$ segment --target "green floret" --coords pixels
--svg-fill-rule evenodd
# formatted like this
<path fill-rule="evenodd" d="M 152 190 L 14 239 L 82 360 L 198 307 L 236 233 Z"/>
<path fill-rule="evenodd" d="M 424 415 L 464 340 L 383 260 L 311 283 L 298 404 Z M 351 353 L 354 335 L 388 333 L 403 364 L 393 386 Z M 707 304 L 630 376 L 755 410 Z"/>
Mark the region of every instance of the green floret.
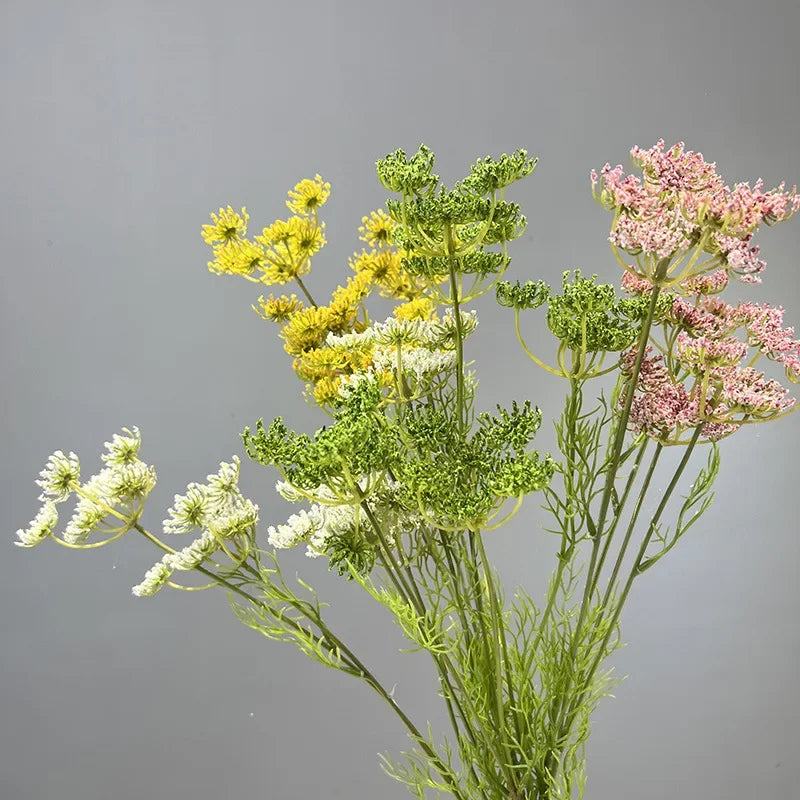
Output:
<path fill-rule="evenodd" d="M 479 416 L 480 426 L 470 438 L 463 438 L 456 422 L 441 412 L 418 405 L 407 421 L 407 429 L 410 439 L 410 457 L 394 467 L 396 477 L 402 482 L 401 495 L 409 508 L 419 508 L 452 529 L 481 527 L 502 504 L 507 497 L 518 497 L 545 487 L 553 475 L 555 465 L 548 455 L 541 459 L 538 453 L 523 450 L 533 438 L 541 422 L 541 413 L 528 402 L 520 406 L 515 403 L 510 410 L 499 408 L 496 416 L 486 413 Z"/>
<path fill-rule="evenodd" d="M 242 435 L 246 451 L 251 459 L 261 464 L 278 468 L 292 485 L 305 489 L 314 489 L 321 485 L 349 484 L 360 476 L 387 469 L 389 463 L 397 457 L 398 447 L 395 434 L 388 420 L 377 408 L 380 401 L 380 391 L 371 382 L 363 381 L 354 388 L 336 411 L 333 425 L 320 429 L 313 437 L 289 431 L 280 418 L 275 419 L 268 429 L 264 429 L 263 421 L 258 420 L 255 436 L 246 428 Z"/>
<path fill-rule="evenodd" d="M 510 258 L 499 253 L 491 253 L 480 251 L 475 251 L 455 258 L 456 272 L 464 274 L 476 274 L 482 276 L 504 272 L 510 262 Z M 448 276 L 453 259 L 442 257 L 432 257 L 408 256 L 401 259 L 402 266 L 408 274 L 430 277 Z"/>
<path fill-rule="evenodd" d="M 483 159 L 479 159 L 470 167 L 470 175 L 455 185 L 458 190 L 466 193 L 482 196 L 506 187 L 530 174 L 536 166 L 538 159 L 528 158 L 526 150 L 519 149 L 510 155 L 502 154 L 496 162 L 490 155 Z"/>
<path fill-rule="evenodd" d="M 434 156 L 428 147 L 421 143 L 416 153 L 408 160 L 405 151 L 399 149 L 376 162 L 377 175 L 381 183 L 387 190 L 404 194 L 423 196 L 431 193 L 438 183 L 439 177 L 432 172 Z"/>
<path fill-rule="evenodd" d="M 499 282 L 496 288 L 496 294 L 497 302 L 502 306 L 520 309 L 532 309 L 543 305 L 550 298 L 550 286 L 541 280 L 535 282 L 530 280 L 522 284 L 518 282 L 512 284 L 507 281 Z"/>
<path fill-rule="evenodd" d="M 632 344 L 638 334 L 638 326 L 631 323 L 629 298 L 618 298 L 611 284 L 598 284 L 596 274 L 589 278 L 582 277 L 579 270 L 564 272 L 562 294 L 552 296 L 548 302 L 547 322 L 551 332 L 570 349 L 586 352 L 610 352 L 623 350 Z"/>

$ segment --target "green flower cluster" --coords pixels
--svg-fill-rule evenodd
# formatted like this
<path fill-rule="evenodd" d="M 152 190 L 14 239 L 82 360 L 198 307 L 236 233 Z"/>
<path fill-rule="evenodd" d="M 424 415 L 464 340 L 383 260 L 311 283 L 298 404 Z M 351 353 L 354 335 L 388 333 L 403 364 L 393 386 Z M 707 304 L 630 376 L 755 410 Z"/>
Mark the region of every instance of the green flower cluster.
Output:
<path fill-rule="evenodd" d="M 648 302 L 645 297 L 619 298 L 612 284 L 598 284 L 596 274 L 590 278 L 582 277 L 580 270 L 563 272 L 562 294 L 552 294 L 549 286 L 543 281 L 511 282 L 503 281 L 496 288 L 497 301 L 501 305 L 519 310 L 536 308 L 547 303 L 547 324 L 552 334 L 569 349 L 588 353 L 621 351 L 632 344 L 638 332 L 638 322 L 647 314 Z"/>
<path fill-rule="evenodd" d="M 401 194 L 402 198 L 387 201 L 388 213 L 397 225 L 393 232 L 394 242 L 404 250 L 403 264 L 409 273 L 434 279 L 454 272 L 482 277 L 503 272 L 510 262 L 505 254 L 484 252 L 486 246 L 505 243 L 521 236 L 527 223 L 518 205 L 502 199 L 506 187 L 531 173 L 537 163 L 523 149 L 495 160 L 488 156 L 472 165 L 468 176 L 456 182 L 452 191 L 438 184 L 440 178 L 432 172 L 434 155 L 422 144 L 415 155 L 408 159 L 404 151 L 398 150 L 377 162 L 377 173 L 382 184 L 391 191 Z"/>
<path fill-rule="evenodd" d="M 537 452 L 525 450 L 541 424 L 541 413 L 528 402 L 519 407 L 515 402 L 510 410 L 499 408 L 497 415 L 479 414 L 477 430 L 471 436 L 463 437 L 454 418 L 441 411 L 420 404 L 406 419 L 409 456 L 395 466 L 395 474 L 402 484 L 401 494 L 410 507 L 416 507 L 439 528 L 455 530 L 487 528 L 508 497 L 518 498 L 546 487 L 553 474 L 556 465 L 548 455 L 541 459 Z"/>
<path fill-rule="evenodd" d="M 631 345 L 636 337 L 639 328 L 631 322 L 639 318 L 638 307 L 641 303 L 639 298 L 618 298 L 612 284 L 598 284 L 596 274 L 589 278 L 582 277 L 580 270 L 575 270 L 574 274 L 566 270 L 563 276 L 562 293 L 548 298 L 547 324 L 554 336 L 564 343 L 568 348 L 586 353 L 621 351 Z"/>
<path fill-rule="evenodd" d="M 399 458 L 397 436 L 389 421 L 378 409 L 382 399 L 380 388 L 376 382 L 365 380 L 357 384 L 342 401 L 334 416 L 334 423 L 317 431 L 313 437 L 290 431 L 278 416 L 266 430 L 262 420 L 258 420 L 255 435 L 247 427 L 242 435 L 248 457 L 263 465 L 276 467 L 290 484 L 302 490 L 313 491 L 322 485 L 353 490 L 357 479 L 377 471 L 385 471 L 391 462 Z"/>
<path fill-rule="evenodd" d="M 477 251 L 465 254 L 458 259 L 459 271 L 464 274 L 473 274 L 481 276 L 492 274 L 503 273 L 510 263 L 510 258 L 500 253 Z M 405 271 L 412 275 L 439 276 L 448 276 L 452 259 L 443 257 L 435 257 L 406 256 L 401 258 L 401 262 Z"/>
<path fill-rule="evenodd" d="M 518 281 L 513 284 L 507 281 L 499 282 L 496 288 L 496 298 L 500 305 L 518 310 L 538 308 L 550 298 L 550 286 L 542 280 L 536 281 L 527 280 L 524 284 Z"/>

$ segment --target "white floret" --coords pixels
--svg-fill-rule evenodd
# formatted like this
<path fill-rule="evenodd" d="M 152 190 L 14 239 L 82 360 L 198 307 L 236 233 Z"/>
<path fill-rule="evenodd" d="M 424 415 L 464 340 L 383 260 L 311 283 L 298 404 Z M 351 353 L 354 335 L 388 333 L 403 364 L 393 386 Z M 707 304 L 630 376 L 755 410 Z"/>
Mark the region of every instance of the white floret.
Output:
<path fill-rule="evenodd" d="M 142 582 L 132 588 L 132 593 L 137 596 L 141 597 L 154 595 L 167 581 L 171 575 L 174 569 L 172 562 L 172 554 L 167 554 L 163 558 L 147 571 Z"/>
<path fill-rule="evenodd" d="M 112 438 L 111 442 L 105 442 L 105 446 L 109 453 L 100 456 L 104 461 L 112 465 L 118 465 L 129 464 L 133 462 L 137 459 L 139 450 L 141 445 L 141 435 L 139 429 L 134 426 L 132 430 L 127 428 L 122 428 L 122 434 L 114 434 Z"/>
<path fill-rule="evenodd" d="M 35 482 L 44 490 L 39 498 L 43 501 L 50 500 L 54 502 L 61 502 L 67 499 L 80 479 L 80 466 L 78 456 L 72 451 L 67 456 L 60 450 L 54 452 L 49 458 L 47 463 L 40 473 L 40 479 Z"/>
<path fill-rule="evenodd" d="M 195 529 L 204 527 L 209 513 L 209 505 L 205 486 L 195 483 L 190 483 L 184 495 L 175 494 L 173 506 L 167 511 L 168 517 L 163 522 L 163 529 L 165 533 L 184 533 Z"/>
<path fill-rule="evenodd" d="M 284 549 L 292 547 L 307 539 L 322 527 L 324 521 L 319 504 L 314 504 L 310 510 L 303 510 L 290 516 L 286 523 L 276 526 L 270 526 L 268 530 L 268 541 L 273 547 Z"/>
<path fill-rule="evenodd" d="M 29 547 L 35 546 L 49 537 L 58 522 L 58 513 L 54 501 L 46 501 L 37 514 L 26 529 L 21 529 L 17 531 L 17 536 L 20 541 L 15 542 L 18 546 Z"/>
<path fill-rule="evenodd" d="M 219 548 L 219 541 L 210 531 L 206 531 L 198 538 L 186 547 L 172 555 L 170 560 L 170 564 L 174 569 L 181 570 L 190 570 L 194 569 L 216 552 Z"/>

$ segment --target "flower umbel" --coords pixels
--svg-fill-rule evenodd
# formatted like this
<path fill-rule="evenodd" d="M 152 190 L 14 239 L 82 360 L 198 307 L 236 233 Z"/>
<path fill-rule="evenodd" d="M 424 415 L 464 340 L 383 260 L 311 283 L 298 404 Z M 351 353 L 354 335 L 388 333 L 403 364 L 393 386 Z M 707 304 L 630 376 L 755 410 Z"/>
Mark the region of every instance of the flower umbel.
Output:
<path fill-rule="evenodd" d="M 305 179 L 299 182 L 288 194 L 287 206 L 292 213 L 302 216 L 314 215 L 321 206 L 325 204 L 330 195 L 330 184 L 322 180 L 318 173 L 313 179 Z"/>
<path fill-rule="evenodd" d="M 77 455 L 71 451 L 67 456 L 61 450 L 53 452 L 44 468 L 40 473 L 40 479 L 35 482 L 43 489 L 40 499 L 44 500 L 50 499 L 55 502 L 62 502 L 67 499 L 77 486 L 80 479 L 80 465 Z"/>
<path fill-rule="evenodd" d="M 211 213 L 212 224 L 203 226 L 202 235 L 205 242 L 210 245 L 231 243 L 243 238 L 247 231 L 247 224 L 249 217 L 244 206 L 240 212 L 235 212 L 230 205 L 226 208 L 220 208 L 218 214 Z"/>

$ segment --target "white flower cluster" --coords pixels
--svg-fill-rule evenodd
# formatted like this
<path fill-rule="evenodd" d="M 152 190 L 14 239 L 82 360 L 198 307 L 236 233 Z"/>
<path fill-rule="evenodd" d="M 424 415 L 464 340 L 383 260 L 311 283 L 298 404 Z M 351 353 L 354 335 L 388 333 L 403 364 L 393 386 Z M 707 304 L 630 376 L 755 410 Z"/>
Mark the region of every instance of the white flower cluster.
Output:
<path fill-rule="evenodd" d="M 431 350 L 425 347 L 401 346 L 400 355 L 401 371 L 407 377 L 413 377 L 418 383 L 426 378 L 436 374 L 452 371 L 456 367 L 457 357 L 454 351 Z M 397 361 L 397 353 L 396 346 L 376 346 L 373 352 L 373 359 L 374 369 L 378 372 L 389 372 L 396 369 Z"/>
<path fill-rule="evenodd" d="M 326 339 L 326 344 L 331 347 L 340 346 L 348 349 L 375 343 L 383 345 L 409 344 L 419 347 L 452 349 L 456 328 L 454 315 L 452 309 L 447 309 L 441 321 L 403 320 L 391 317 L 383 322 L 375 323 L 360 333 L 337 334 L 329 333 Z M 462 312 L 460 314 L 463 334 L 465 338 L 474 332 L 478 323 L 476 311 Z"/>
<path fill-rule="evenodd" d="M 233 456 L 231 463 L 221 462 L 218 472 L 207 476 L 206 484 L 190 483 L 184 495 L 175 495 L 173 504 L 163 525 L 164 532 L 171 534 L 186 533 L 200 528 L 203 534 L 183 549 L 167 554 L 146 573 L 143 581 L 131 590 L 138 596 L 152 596 L 165 584 L 175 570 L 193 570 L 223 547 L 226 542 L 239 551 L 238 557 L 247 552 L 258 521 L 258 507 L 242 495 L 238 485 L 240 464 L 238 457 Z"/>
<path fill-rule="evenodd" d="M 40 473 L 40 479 L 35 482 L 43 489 L 39 499 L 42 503 L 49 499 L 56 503 L 66 501 L 80 480 L 80 464 L 77 456 L 73 451 L 66 455 L 60 450 L 53 453 Z"/>
<path fill-rule="evenodd" d="M 138 455 L 141 445 L 141 437 L 139 429 L 134 426 L 132 430 L 125 428 L 122 429 L 122 434 L 114 434 L 111 442 L 106 442 L 105 446 L 108 452 L 101 456 L 102 460 L 111 465 L 124 465 L 133 463 L 138 460 Z"/>
<path fill-rule="evenodd" d="M 118 524 L 123 522 L 123 517 L 129 523 L 138 518 L 145 500 L 156 483 L 156 469 L 138 460 L 132 462 L 106 467 L 81 486 L 74 513 L 64 529 L 63 539 L 69 543 L 75 544 L 85 541 L 91 532 L 97 529 L 102 522 L 110 517 Z"/>
<path fill-rule="evenodd" d="M 205 484 L 190 483 L 184 495 L 175 495 L 173 505 L 167 512 L 168 516 L 163 523 L 164 532 L 173 534 L 189 532 L 198 529 L 212 529 L 222 538 L 230 538 L 256 525 L 258 518 L 258 507 L 242 495 L 238 485 L 240 466 L 240 459 L 234 455 L 231 462 L 221 462 L 218 472 L 207 476 Z"/>
<path fill-rule="evenodd" d="M 66 501 L 74 493 L 77 498 L 75 509 L 63 532 L 63 541 L 69 544 L 80 544 L 105 521 L 106 527 L 101 533 L 118 533 L 126 529 L 137 519 L 146 498 L 157 482 L 155 470 L 138 459 L 141 437 L 136 427 L 131 430 L 125 428 L 104 445 L 108 452 L 100 456 L 107 466 L 84 483 L 80 484 L 80 463 L 76 454 L 57 451 L 51 455 L 36 482 L 42 489 L 39 499 L 43 504 L 39 512 L 26 529 L 17 530 L 18 545 L 29 547 L 35 546 L 52 534 L 58 521 L 58 515 L 55 504 Z"/>
<path fill-rule="evenodd" d="M 173 572 L 173 568 L 166 562 L 169 556 L 165 556 L 162 560 L 158 562 L 146 572 L 143 581 L 139 584 L 133 587 L 132 593 L 137 596 L 142 597 L 154 595 L 167 581 Z"/>
<path fill-rule="evenodd" d="M 374 324 L 362 332 L 339 335 L 330 333 L 325 341 L 328 346 L 350 349 L 365 348 L 370 350 L 373 364 L 369 369 L 341 379 L 339 392 L 343 396 L 364 379 L 375 380 L 378 374 L 397 372 L 399 347 L 399 367 L 406 379 L 414 382 L 418 387 L 434 376 L 453 372 L 457 363 L 457 357 L 453 345 L 455 334 L 455 320 L 452 310 L 448 309 L 442 321 L 400 320 L 393 318 Z M 462 331 L 465 337 L 473 332 L 477 326 L 476 312 L 461 312 Z"/>
<path fill-rule="evenodd" d="M 55 528 L 58 522 L 58 514 L 55 503 L 50 500 L 46 500 L 35 517 L 29 524 L 28 528 L 18 530 L 17 535 L 20 541 L 15 542 L 18 546 L 29 547 L 33 547 L 48 538 Z"/>
<path fill-rule="evenodd" d="M 311 493 L 318 501 L 312 503 L 309 509 L 304 509 L 290 516 L 286 523 L 268 527 L 268 541 L 275 548 L 286 549 L 305 543 L 307 556 L 316 557 L 327 554 L 331 540 L 353 531 L 357 525 L 369 525 L 364 511 L 359 504 L 342 502 L 328 486 L 322 485 Z M 419 526 L 423 521 L 419 515 L 403 508 L 397 501 L 396 495 L 399 483 L 388 481 L 381 489 L 370 494 L 366 501 L 375 517 L 381 521 L 383 534 L 390 543 Z M 306 500 L 306 495 L 297 491 L 290 483 L 280 481 L 276 485 L 276 491 L 291 503 Z M 366 485 L 369 481 L 360 482 Z"/>

